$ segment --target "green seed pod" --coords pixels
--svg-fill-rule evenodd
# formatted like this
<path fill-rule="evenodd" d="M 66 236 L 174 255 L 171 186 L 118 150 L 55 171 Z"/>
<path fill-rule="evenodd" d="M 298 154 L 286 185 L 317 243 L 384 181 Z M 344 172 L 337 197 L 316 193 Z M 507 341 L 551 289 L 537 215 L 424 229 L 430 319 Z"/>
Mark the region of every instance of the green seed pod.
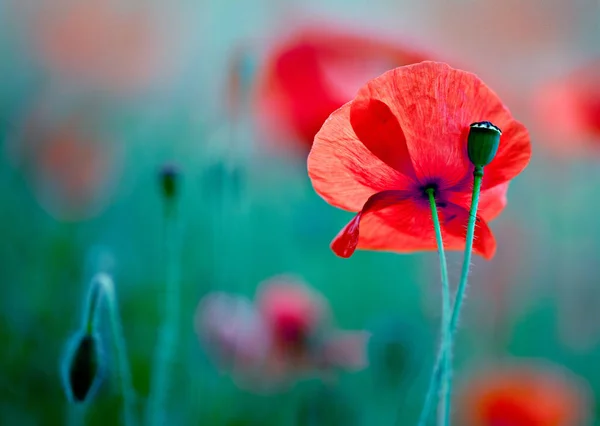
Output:
<path fill-rule="evenodd" d="M 489 164 L 494 158 L 497 152 L 502 132 L 499 128 L 490 122 L 486 121 L 481 122 L 477 122 L 470 125 L 470 129 L 468 137 L 468 155 L 471 162 L 477 167 L 483 167 Z"/>
<path fill-rule="evenodd" d="M 77 403 L 85 402 L 94 397 L 95 394 L 102 381 L 103 364 L 102 359 L 103 354 L 99 337 L 93 334 L 78 332 L 73 337 L 69 343 L 67 351 L 63 361 L 63 382 L 67 396 L 70 402 Z"/>
<path fill-rule="evenodd" d="M 179 171 L 177 167 L 169 164 L 162 167 L 159 173 L 160 184 L 163 195 L 168 199 L 171 199 L 176 197 L 178 190 Z"/>

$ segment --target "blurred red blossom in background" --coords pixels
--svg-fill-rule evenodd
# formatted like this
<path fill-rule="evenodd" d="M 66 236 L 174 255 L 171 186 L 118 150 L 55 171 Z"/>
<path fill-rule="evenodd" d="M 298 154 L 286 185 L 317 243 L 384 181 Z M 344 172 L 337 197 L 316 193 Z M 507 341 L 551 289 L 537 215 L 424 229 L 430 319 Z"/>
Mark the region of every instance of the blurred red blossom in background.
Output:
<path fill-rule="evenodd" d="M 494 426 L 499 425 L 522 426 L 586 426 L 590 410 L 587 386 L 571 373 L 545 363 L 530 361 L 517 362 L 496 364 L 473 374 L 471 379 L 467 380 L 460 391 L 458 406 L 459 424 L 466 426 Z"/>
<path fill-rule="evenodd" d="M 568 75 L 546 82 L 538 88 L 536 95 L 532 97 L 532 114 L 536 119 L 537 130 L 543 140 L 557 155 L 568 154 L 584 155 L 592 151 L 600 154 L 600 59 L 596 59 L 571 71 Z"/>
<path fill-rule="evenodd" d="M 71 85 L 80 85 L 96 90 L 125 95 L 149 89 L 168 76 L 174 62 L 172 46 L 177 32 L 175 27 L 170 25 L 163 10 L 145 3 L 125 3 L 112 0 L 96 0 L 76 1 L 60 0 L 54 7 L 37 9 L 30 22 L 30 36 L 34 52 L 41 64 L 55 76 Z"/>
<path fill-rule="evenodd" d="M 577 17 L 577 12 L 572 3 L 559 0 L 530 0 L 526 2 L 519 0 L 496 1 L 492 0 L 475 0 L 467 2 L 449 2 L 442 0 L 435 0 L 428 2 L 437 13 L 431 15 L 437 19 L 436 28 L 442 30 L 448 40 L 465 52 L 477 52 L 479 58 L 503 60 L 502 58 L 534 53 L 548 47 L 556 49 L 557 44 L 568 38 L 574 27 Z M 485 17 L 485 19 L 474 19 L 474 17 Z"/>
<path fill-rule="evenodd" d="M 309 149 L 317 132 L 330 114 L 352 98 L 356 92 L 364 83 L 385 71 L 398 66 L 422 61 L 431 58 L 428 54 L 412 46 L 376 38 L 368 34 L 332 29 L 324 25 L 319 27 L 310 27 L 296 33 L 282 43 L 278 43 L 269 53 L 266 61 L 259 72 L 259 86 L 256 92 L 256 103 L 260 121 L 265 129 L 264 133 L 279 142 L 285 140 L 296 139 L 305 153 Z"/>
<path fill-rule="evenodd" d="M 294 277 L 288 276 L 277 276 L 260 284 L 254 304 L 241 296 L 218 293 L 209 294 L 201 300 L 196 313 L 195 328 L 207 350 L 221 367 L 232 374 L 240 385 L 255 390 L 276 390 L 291 384 L 300 377 L 316 375 L 324 379 L 333 379 L 334 369 L 357 370 L 367 367 L 366 351 L 369 333 L 362 331 L 340 331 L 333 325 L 328 303 L 322 296 Z"/>
<path fill-rule="evenodd" d="M 101 130 L 93 115 L 82 110 L 61 111 L 52 101 L 44 98 L 27 113 L 19 129 L 6 147 L 9 155 L 17 167 L 23 170 L 39 202 L 51 215 L 60 220 L 71 221 L 88 219 L 97 214 L 107 205 L 117 179 L 120 175 L 123 159 L 123 150 L 105 130 Z"/>

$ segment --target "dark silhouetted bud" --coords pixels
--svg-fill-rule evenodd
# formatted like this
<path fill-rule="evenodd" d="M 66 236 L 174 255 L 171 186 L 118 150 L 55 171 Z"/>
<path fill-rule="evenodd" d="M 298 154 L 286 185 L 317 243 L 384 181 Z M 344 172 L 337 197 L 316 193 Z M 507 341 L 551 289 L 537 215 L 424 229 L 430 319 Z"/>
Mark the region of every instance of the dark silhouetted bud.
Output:
<path fill-rule="evenodd" d="M 169 164 L 162 167 L 159 175 L 161 188 L 164 196 L 169 199 L 171 199 L 177 196 L 178 189 L 179 173 L 178 169 L 175 165 Z"/>
<path fill-rule="evenodd" d="M 477 122 L 470 125 L 470 129 L 468 137 L 468 155 L 472 163 L 477 167 L 483 167 L 489 164 L 494 158 L 497 152 L 502 132 L 499 128 L 490 122 L 486 121 L 481 122 Z"/>
<path fill-rule="evenodd" d="M 102 380 L 102 353 L 101 344 L 98 336 L 93 334 L 81 333 L 77 333 L 72 339 L 70 343 L 64 360 L 63 373 L 63 379 L 66 393 L 70 401 L 77 403 L 84 402 L 93 397 Z"/>

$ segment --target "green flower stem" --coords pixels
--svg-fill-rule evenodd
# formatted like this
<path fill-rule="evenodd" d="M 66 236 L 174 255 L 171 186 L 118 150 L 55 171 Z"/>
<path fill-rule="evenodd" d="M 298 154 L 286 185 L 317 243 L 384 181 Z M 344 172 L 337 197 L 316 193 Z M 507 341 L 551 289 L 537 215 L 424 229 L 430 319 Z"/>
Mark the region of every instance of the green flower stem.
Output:
<path fill-rule="evenodd" d="M 106 281 L 97 275 L 92 280 L 89 287 L 87 297 L 86 306 L 83 319 L 82 328 L 86 334 L 91 335 L 97 329 L 97 325 L 100 316 L 98 311 L 104 292 L 106 292 Z"/>
<path fill-rule="evenodd" d="M 455 298 L 449 325 L 448 339 L 439 351 L 433 373 L 431 377 L 429 388 L 419 422 L 419 426 L 425 426 L 429 418 L 433 402 L 433 397 L 437 392 L 444 375 L 441 367 L 445 368 L 451 357 L 453 342 L 453 337 L 456 331 L 461 309 L 463 304 L 466 292 L 469 271 L 472 255 L 472 251 L 476 222 L 476 218 L 483 175 L 483 167 L 476 167 L 474 173 L 474 181 L 471 206 L 469 214 L 467 229 L 466 243 L 460 281 Z M 444 425 L 450 425 L 451 376 L 444 379 L 444 389 L 441 419 Z"/>
<path fill-rule="evenodd" d="M 167 200 L 165 220 L 165 240 L 166 272 L 165 317 L 157 342 L 155 361 L 147 411 L 146 423 L 150 425 L 167 425 L 167 398 L 170 393 L 170 385 L 169 374 L 177 347 L 180 311 L 180 281 L 178 227 L 175 208 L 172 200 Z"/>
<path fill-rule="evenodd" d="M 450 291 L 446 258 L 444 248 L 440 222 L 435 197 L 434 189 L 428 189 L 427 192 L 429 200 L 435 232 L 440 262 L 440 267 L 442 286 L 442 314 L 441 343 L 440 350 L 448 346 L 449 330 L 450 310 L 451 306 Z M 442 376 L 445 381 L 451 376 L 451 363 L 449 357 L 444 357 L 444 362 Z M 426 400 L 430 405 L 438 391 L 437 386 L 430 386 Z M 427 418 L 420 420 L 420 425 L 426 425 Z M 448 388 L 444 384 L 444 389 Z"/>
<path fill-rule="evenodd" d="M 111 277 L 104 273 L 99 273 L 93 277 L 88 292 L 88 297 L 83 326 L 86 333 L 91 334 L 96 329 L 100 314 L 100 305 L 102 299 L 106 301 L 109 311 L 109 315 L 113 344 L 116 353 L 117 369 L 122 394 L 124 402 L 124 421 L 126 426 L 132 426 L 137 425 L 134 406 L 135 400 L 135 395 L 133 389 L 131 373 L 126 350 L 126 345 L 121 323 L 113 281 Z"/>
<path fill-rule="evenodd" d="M 449 338 L 446 342 L 447 346 L 444 351 L 444 359 L 451 359 L 453 347 L 453 338 L 456 331 L 459 317 L 465 297 L 471 261 L 478 206 L 483 174 L 483 167 L 476 167 L 474 173 L 474 181 L 471 206 L 467 228 L 466 244 L 463 263 L 459 285 L 456 294 L 450 325 Z M 444 397 L 445 402 L 442 406 L 445 410 L 442 415 L 443 423 L 446 426 L 450 425 L 451 384 L 451 376 L 445 381 L 446 387 Z"/>

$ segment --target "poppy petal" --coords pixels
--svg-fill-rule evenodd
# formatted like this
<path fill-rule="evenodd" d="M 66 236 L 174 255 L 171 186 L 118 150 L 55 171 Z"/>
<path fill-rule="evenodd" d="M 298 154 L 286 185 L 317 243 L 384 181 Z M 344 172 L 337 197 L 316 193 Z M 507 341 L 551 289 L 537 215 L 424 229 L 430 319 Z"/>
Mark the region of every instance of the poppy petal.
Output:
<path fill-rule="evenodd" d="M 479 200 L 478 213 L 485 221 L 490 221 L 496 218 L 503 210 L 507 203 L 507 193 L 509 182 L 506 182 L 483 191 L 481 191 Z M 472 193 L 461 192 L 459 193 L 452 193 L 448 200 L 452 203 L 469 210 L 471 205 Z"/>
<path fill-rule="evenodd" d="M 351 211 L 360 211 L 368 198 L 378 192 L 395 188 L 404 189 L 409 187 L 413 184 L 413 180 L 388 165 L 371 152 L 357 137 L 350 123 L 350 115 L 351 103 L 347 103 L 331 115 L 316 136 L 307 162 L 308 170 L 315 191 L 329 203 L 336 207 Z"/>
<path fill-rule="evenodd" d="M 469 214 L 467 210 L 457 205 L 450 204 L 444 209 L 443 228 L 448 236 L 444 236 L 444 242 L 448 249 L 452 249 L 457 246 L 460 249 L 464 249 L 466 242 L 466 236 Z M 473 247 L 473 251 L 478 254 L 489 260 L 494 256 L 496 249 L 496 243 L 495 238 L 486 222 L 479 214 L 476 218 L 476 223 Z"/>
<path fill-rule="evenodd" d="M 484 190 L 509 181 L 521 173 L 528 164 L 531 156 L 531 147 L 529 135 L 527 130 L 522 124 L 512 120 L 508 121 L 498 119 L 495 121 L 492 119 L 488 121 L 501 123 L 497 125 L 503 130 L 496 156 L 492 162 L 484 168 L 484 174 L 482 189 Z"/>
<path fill-rule="evenodd" d="M 372 211 L 362 215 L 360 223 L 363 230 L 360 234 L 356 248 L 363 249 L 408 253 L 418 251 L 431 251 L 438 250 L 430 210 L 427 203 L 416 202 L 412 199 L 406 199 L 376 211 Z M 449 203 L 444 207 L 439 209 L 442 225 L 442 233 L 445 251 L 464 250 L 466 239 L 466 227 L 468 220 L 468 210 L 459 206 Z M 474 252 L 488 259 L 494 256 L 496 245 L 494 237 L 484 220 L 479 218 L 475 235 Z"/>
<path fill-rule="evenodd" d="M 351 104 L 350 119 L 353 130 L 362 143 L 376 156 L 390 166 L 407 176 L 416 177 L 403 131 L 397 119 L 387 105 L 380 100 L 363 97 L 359 97 Z"/>
<path fill-rule="evenodd" d="M 441 188 L 448 188 L 460 183 L 471 167 L 466 151 L 467 136 L 470 124 L 479 121 L 491 121 L 504 131 L 496 159 L 486 168 L 489 176 L 484 183 L 484 188 L 490 188 L 506 181 L 517 175 L 528 163 L 531 153 L 529 138 L 526 129 L 515 120 L 495 93 L 490 89 L 474 74 L 454 69 L 443 63 L 423 62 L 391 70 L 371 81 L 358 92 L 355 102 L 361 99 L 374 99 L 385 103 L 396 117 L 403 131 L 416 174 L 421 183 L 435 181 Z"/>
<path fill-rule="evenodd" d="M 366 215 L 388 207 L 408 198 L 409 194 L 403 191 L 383 191 L 371 196 L 364 205 L 362 209 L 338 234 L 331 243 L 331 248 L 338 256 L 346 258 L 350 257 L 354 252 L 357 247 L 359 240 L 359 228 L 362 217 Z"/>

